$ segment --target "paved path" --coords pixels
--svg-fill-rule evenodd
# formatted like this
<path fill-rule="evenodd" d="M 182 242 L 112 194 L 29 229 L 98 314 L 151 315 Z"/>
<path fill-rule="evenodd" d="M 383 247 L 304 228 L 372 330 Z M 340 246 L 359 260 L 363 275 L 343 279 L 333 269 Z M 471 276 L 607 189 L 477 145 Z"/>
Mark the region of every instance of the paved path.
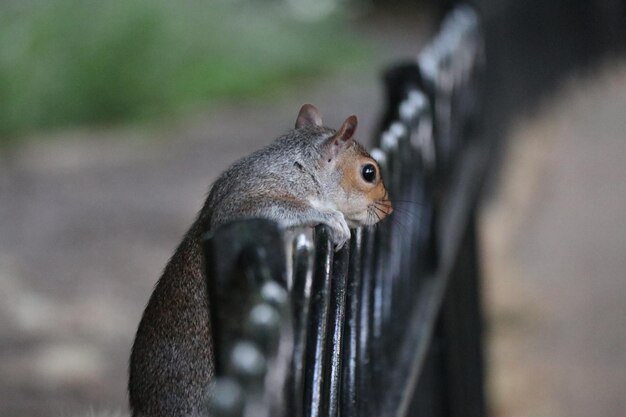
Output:
<path fill-rule="evenodd" d="M 497 197 L 488 207 L 483 218 L 492 327 L 492 370 L 495 404 L 494 415 L 516 417 L 546 416 L 555 417 L 624 417 L 626 403 L 626 62 L 606 64 L 591 77 L 575 77 L 554 97 L 543 104 L 535 116 L 519 124 L 514 130 L 509 154 L 503 165 L 503 178 Z"/>

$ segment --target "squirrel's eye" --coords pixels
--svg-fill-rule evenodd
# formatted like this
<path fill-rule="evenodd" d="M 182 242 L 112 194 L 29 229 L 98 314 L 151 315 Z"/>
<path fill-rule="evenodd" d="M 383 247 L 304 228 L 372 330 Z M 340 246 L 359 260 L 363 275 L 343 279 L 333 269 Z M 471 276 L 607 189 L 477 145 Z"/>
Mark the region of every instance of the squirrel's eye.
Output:
<path fill-rule="evenodd" d="M 362 171 L 362 176 L 365 181 L 371 183 L 376 179 L 376 169 L 374 165 L 372 164 L 367 164 L 363 166 Z"/>

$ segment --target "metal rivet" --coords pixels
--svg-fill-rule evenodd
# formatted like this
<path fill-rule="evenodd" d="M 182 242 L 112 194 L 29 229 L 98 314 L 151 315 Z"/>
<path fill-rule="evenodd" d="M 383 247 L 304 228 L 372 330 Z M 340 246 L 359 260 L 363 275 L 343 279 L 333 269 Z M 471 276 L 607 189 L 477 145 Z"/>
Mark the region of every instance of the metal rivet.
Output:
<path fill-rule="evenodd" d="M 243 415 L 244 401 L 243 391 L 240 385 L 235 381 L 230 378 L 223 377 L 215 379 L 215 384 L 212 390 L 208 406 L 209 415 L 219 417 L 239 417 Z"/>
<path fill-rule="evenodd" d="M 273 281 L 269 281 L 264 283 L 261 289 L 261 296 L 264 301 L 271 305 L 276 307 L 280 309 L 286 303 L 288 299 L 288 295 L 285 289 L 277 283 Z"/>
<path fill-rule="evenodd" d="M 279 312 L 273 307 L 266 303 L 261 303 L 253 307 L 248 316 L 247 325 L 254 339 L 265 353 L 269 354 L 273 354 L 278 346 L 281 318 Z"/>
<path fill-rule="evenodd" d="M 239 376 L 247 382 L 254 379 L 255 380 L 260 378 L 265 374 L 266 368 L 266 360 L 264 356 L 255 344 L 245 341 L 237 343 L 233 348 L 230 357 L 230 363 L 233 373 Z"/>
<path fill-rule="evenodd" d="M 276 309 L 269 305 L 270 304 L 257 304 L 250 312 L 249 319 L 251 324 L 257 327 L 266 329 L 270 329 L 277 328 L 280 321 L 280 316 Z"/>

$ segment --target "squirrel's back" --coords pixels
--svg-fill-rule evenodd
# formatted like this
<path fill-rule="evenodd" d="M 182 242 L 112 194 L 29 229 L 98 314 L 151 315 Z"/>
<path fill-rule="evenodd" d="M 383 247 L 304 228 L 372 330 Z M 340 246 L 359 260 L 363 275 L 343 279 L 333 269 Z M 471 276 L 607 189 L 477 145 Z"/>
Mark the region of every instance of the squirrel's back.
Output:
<path fill-rule="evenodd" d="M 246 205 L 257 206 L 276 197 L 263 194 L 282 192 L 300 196 L 320 186 L 304 168 L 320 155 L 315 143 L 332 134 L 333 130 L 323 127 L 311 127 L 306 129 L 292 130 L 265 147 L 235 163 L 216 180 L 197 219 L 169 261 L 151 296 L 138 328 L 130 359 L 129 396 L 133 417 L 174 417 L 193 416 L 199 412 L 198 405 L 205 404 L 208 398 L 208 388 L 214 372 L 212 343 L 207 282 L 205 278 L 202 250 L 202 235 L 219 225 L 246 216 Z"/>
<path fill-rule="evenodd" d="M 316 163 L 321 157 L 320 144 L 336 131 L 323 126 L 308 126 L 303 128 L 291 130 L 267 146 L 238 161 L 217 178 L 200 214 L 207 219 L 211 229 L 230 221 L 242 218 L 249 217 L 249 208 L 265 204 L 271 204 L 278 198 L 293 198 L 304 200 L 314 194 L 322 195 L 323 191 L 322 186 L 311 170 L 311 165 Z"/>

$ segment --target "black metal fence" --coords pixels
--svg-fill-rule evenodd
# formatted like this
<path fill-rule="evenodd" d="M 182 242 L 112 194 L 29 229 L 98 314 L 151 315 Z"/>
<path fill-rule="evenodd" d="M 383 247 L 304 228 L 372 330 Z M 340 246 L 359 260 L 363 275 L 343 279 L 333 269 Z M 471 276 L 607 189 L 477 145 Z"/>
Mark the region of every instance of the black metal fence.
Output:
<path fill-rule="evenodd" d="M 478 132 L 483 44 L 478 15 L 468 6 L 457 7 L 445 18 L 438 34 L 416 60 L 393 66 L 385 75 L 388 103 L 372 155 L 379 161 L 395 210 L 391 217 L 375 227 L 352 230 L 351 244 L 334 253 L 326 225 L 285 235 L 271 222 L 259 219 L 225 225 L 207 239 L 205 248 L 215 348 L 216 375 L 211 404 L 207 404 L 207 414 L 217 417 L 452 416 L 485 416 L 478 254 L 475 218 L 477 202 L 488 154 Z"/>

